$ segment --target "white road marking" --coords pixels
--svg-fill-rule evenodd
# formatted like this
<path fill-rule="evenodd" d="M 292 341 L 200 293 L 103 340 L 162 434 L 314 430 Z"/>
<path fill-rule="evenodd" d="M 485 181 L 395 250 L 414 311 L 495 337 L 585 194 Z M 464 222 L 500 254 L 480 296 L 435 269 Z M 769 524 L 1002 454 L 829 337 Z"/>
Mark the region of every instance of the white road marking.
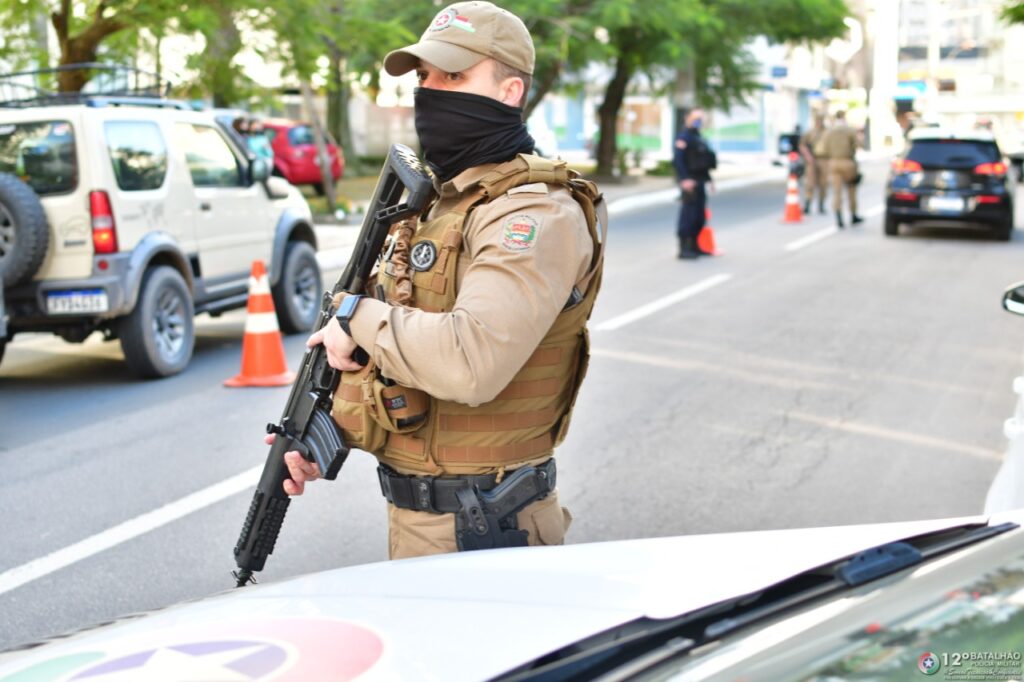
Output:
<path fill-rule="evenodd" d="M 830 227 L 815 232 L 793 241 L 785 245 L 784 250 L 789 251 L 795 251 L 828 237 L 838 234 L 839 230 L 835 227 Z"/>
<path fill-rule="evenodd" d="M 733 275 L 721 273 L 707 278 L 690 286 L 635 309 L 629 312 L 610 319 L 594 326 L 593 330 L 598 331 L 615 330 L 659 311 L 710 289 L 731 279 Z"/>
<path fill-rule="evenodd" d="M 261 465 L 124 522 L 50 554 L 0 573 L 0 596 L 23 585 L 156 529 L 244 490 L 254 488 L 263 469 Z"/>
<path fill-rule="evenodd" d="M 796 251 L 824 239 L 835 235 L 839 233 L 838 227 L 830 227 L 810 234 L 788 243 L 784 247 L 784 251 Z M 867 218 L 874 217 L 885 212 L 885 205 L 878 205 L 866 211 L 863 217 Z"/>
<path fill-rule="evenodd" d="M 989 461 L 1001 461 L 1004 457 L 1003 453 L 994 450 L 911 432 L 901 431 L 860 423 L 821 417 L 815 415 L 798 412 L 787 412 L 786 417 L 792 419 L 817 424 L 824 427 L 841 431 L 902 442 L 914 445 L 939 449 L 968 455 Z"/>

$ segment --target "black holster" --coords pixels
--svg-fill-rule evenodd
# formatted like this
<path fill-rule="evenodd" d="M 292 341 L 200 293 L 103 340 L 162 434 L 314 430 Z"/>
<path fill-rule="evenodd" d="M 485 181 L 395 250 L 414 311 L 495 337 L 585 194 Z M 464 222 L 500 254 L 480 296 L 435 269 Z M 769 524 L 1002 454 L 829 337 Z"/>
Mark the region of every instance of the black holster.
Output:
<path fill-rule="evenodd" d="M 481 491 L 478 487 L 468 485 L 460 489 L 456 494 L 460 506 L 455 515 L 456 538 L 459 551 L 467 551 L 505 547 L 527 546 L 528 532 L 518 528 L 517 513 L 528 505 L 547 496 L 555 487 L 555 465 L 552 459 L 538 467 L 525 466 L 516 470 L 490 491 Z"/>

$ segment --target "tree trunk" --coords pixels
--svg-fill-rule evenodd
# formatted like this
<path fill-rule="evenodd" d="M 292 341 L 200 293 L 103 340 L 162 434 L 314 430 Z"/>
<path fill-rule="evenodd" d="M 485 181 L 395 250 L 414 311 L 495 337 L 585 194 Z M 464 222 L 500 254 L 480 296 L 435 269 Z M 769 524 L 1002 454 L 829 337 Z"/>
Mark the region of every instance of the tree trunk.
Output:
<path fill-rule="evenodd" d="M 627 86 L 633 74 L 634 68 L 628 55 L 624 53 L 617 58 L 614 75 L 606 89 L 604 100 L 598 110 L 600 129 L 596 174 L 600 176 L 611 176 L 615 167 L 617 144 L 616 140 L 618 115 L 624 100 Z"/>
<path fill-rule="evenodd" d="M 315 107 L 312 90 L 308 82 L 304 80 L 299 83 L 304 105 L 307 111 L 307 116 L 312 125 L 321 175 L 321 180 L 330 215 L 334 215 L 336 211 L 336 199 L 335 190 L 331 168 L 331 161 L 326 143 L 323 126 Z"/>
<path fill-rule="evenodd" d="M 533 82 L 533 94 L 529 99 L 526 107 L 524 111 L 524 120 L 528 120 L 538 105 L 551 90 L 560 77 L 562 69 L 562 63 L 558 62 L 552 68 L 541 73 L 539 78 Z"/>
<path fill-rule="evenodd" d="M 70 0 L 62 0 L 60 10 L 51 14 L 51 20 L 56 32 L 61 52 L 60 66 L 96 61 L 99 44 L 107 37 L 123 29 L 127 25 L 116 19 L 102 17 L 105 7 L 105 3 L 100 3 L 94 15 L 93 22 L 79 34 L 73 37 L 69 35 Z M 92 76 L 88 70 L 68 70 L 58 74 L 58 91 L 63 92 L 79 92 Z"/>
<path fill-rule="evenodd" d="M 327 121 L 328 129 L 338 144 L 341 152 L 345 155 L 345 173 L 351 176 L 359 176 L 363 172 L 356 153 L 349 114 L 349 107 L 351 96 L 350 86 L 345 78 L 346 62 L 342 53 L 335 45 L 328 43 L 329 66 L 327 104 Z"/>
<path fill-rule="evenodd" d="M 227 2 L 218 2 L 213 10 L 217 19 L 217 25 L 208 33 L 204 33 L 206 48 L 203 58 L 206 84 L 212 97 L 214 107 L 228 107 L 238 100 L 240 95 L 232 62 L 236 54 L 240 51 L 242 44 L 240 33 L 236 25 L 232 9 Z"/>

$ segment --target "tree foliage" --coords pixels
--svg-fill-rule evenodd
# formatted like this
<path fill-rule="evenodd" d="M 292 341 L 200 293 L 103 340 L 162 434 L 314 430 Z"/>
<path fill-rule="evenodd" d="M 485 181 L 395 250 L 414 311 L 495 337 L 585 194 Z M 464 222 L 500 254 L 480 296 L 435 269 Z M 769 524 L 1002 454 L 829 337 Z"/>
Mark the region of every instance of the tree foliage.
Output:
<path fill-rule="evenodd" d="M 1010 23 L 1024 23 L 1024 1 L 1020 0 L 1013 2 L 1007 2 L 1002 11 L 1001 16 Z"/>
<path fill-rule="evenodd" d="M 251 32 L 266 32 L 275 37 L 270 47 L 258 48 L 262 58 L 282 64 L 284 73 L 296 79 L 325 83 L 328 97 L 328 129 L 348 148 L 352 138 L 347 112 L 352 83 L 363 82 L 374 92 L 382 59 L 389 50 L 414 41 L 443 3 L 439 0 L 411 2 L 404 0 L 18 0 L 0 4 L 0 60 L 12 67 L 104 60 L 131 62 L 139 52 L 154 50 L 141 36 L 195 35 L 197 41 L 189 62 L 200 76 L 190 90 L 220 106 L 243 103 L 261 88 L 246 78 L 236 59 Z M 750 39 L 762 35 L 775 42 L 823 41 L 841 34 L 847 10 L 842 0 L 527 0 L 505 0 L 500 4 L 524 19 L 535 40 L 537 59 L 529 107 L 536 106 L 549 91 L 583 82 L 589 64 L 606 64 L 609 75 L 598 111 L 600 122 L 599 171 L 609 172 L 616 154 L 615 132 L 620 109 L 631 83 L 641 73 L 657 86 L 672 83 L 676 69 L 691 69 L 697 86 L 697 101 L 704 106 L 727 107 L 745 98 L 757 85 L 758 66 L 747 49 Z M 46 17 L 56 35 L 59 52 L 52 60 L 39 36 L 40 19 Z M 62 78 L 61 90 L 81 89 L 89 74 Z M 1024 14 L 1024 2 L 1008 4 L 1004 15 L 1012 21 Z"/>

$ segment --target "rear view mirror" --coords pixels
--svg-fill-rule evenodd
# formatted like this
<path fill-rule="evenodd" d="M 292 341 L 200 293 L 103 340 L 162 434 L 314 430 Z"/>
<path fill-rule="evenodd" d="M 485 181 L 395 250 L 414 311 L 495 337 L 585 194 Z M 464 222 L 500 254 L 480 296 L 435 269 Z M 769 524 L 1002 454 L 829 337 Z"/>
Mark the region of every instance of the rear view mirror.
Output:
<path fill-rule="evenodd" d="M 1002 301 L 1004 309 L 1015 314 L 1024 315 L 1024 282 L 1009 286 L 1004 293 Z"/>
<path fill-rule="evenodd" d="M 264 158 L 256 158 L 251 160 L 250 165 L 250 178 L 252 183 L 261 182 L 265 182 L 270 175 L 271 171 L 268 161 Z"/>

